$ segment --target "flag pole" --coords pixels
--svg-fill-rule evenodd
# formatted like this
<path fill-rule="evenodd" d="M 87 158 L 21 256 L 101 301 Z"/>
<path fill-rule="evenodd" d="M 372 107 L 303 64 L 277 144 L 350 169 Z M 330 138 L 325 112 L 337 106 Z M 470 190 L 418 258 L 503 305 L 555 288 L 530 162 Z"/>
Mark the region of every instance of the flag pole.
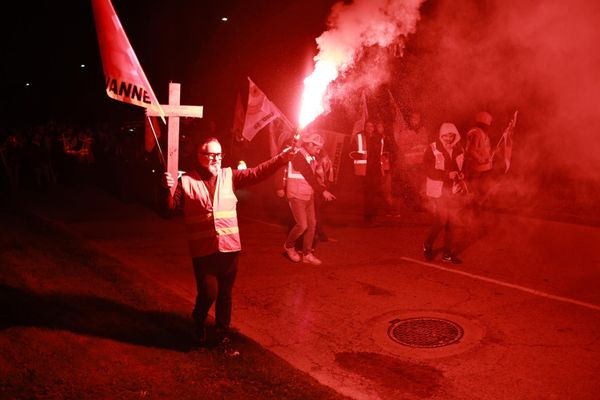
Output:
<path fill-rule="evenodd" d="M 508 125 L 504 131 L 493 151 L 491 158 L 493 162 L 493 160 L 503 141 L 506 140 L 506 136 L 508 135 L 510 131 L 514 129 L 516 125 L 518 113 L 520 111 L 516 110 L 513 115 L 512 119 L 510 120 Z"/>
<path fill-rule="evenodd" d="M 147 116 L 148 121 L 149 123 L 159 151 L 160 160 L 162 165 L 165 169 L 167 168 L 163 153 L 156 133 L 150 116 Z"/>

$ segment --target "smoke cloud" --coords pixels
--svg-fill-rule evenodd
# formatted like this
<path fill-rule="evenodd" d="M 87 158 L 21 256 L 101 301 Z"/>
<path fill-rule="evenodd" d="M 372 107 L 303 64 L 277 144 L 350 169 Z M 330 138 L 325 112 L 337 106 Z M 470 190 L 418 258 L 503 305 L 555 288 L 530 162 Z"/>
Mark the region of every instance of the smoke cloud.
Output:
<path fill-rule="evenodd" d="M 336 67 L 342 85 L 338 84 L 330 89 L 326 102 L 341 99 L 361 88 L 376 88 L 390 80 L 390 58 L 399 55 L 403 51 L 405 38 L 416 30 L 416 26 L 419 19 L 419 8 L 423 0 L 358 0 L 350 3 L 340 1 L 333 6 L 327 23 L 328 29 L 316 39 L 319 51 L 315 59 L 316 64 L 323 63 L 333 63 Z"/>
<path fill-rule="evenodd" d="M 494 145 L 515 109 L 520 111 L 514 142 L 513 161 L 509 178 L 502 188 L 533 204 L 545 197 L 547 202 L 571 202 L 579 208 L 598 208 L 600 177 L 600 115 L 598 108 L 600 97 L 600 54 L 596 49 L 600 36 L 596 25 L 600 15 L 600 3 L 577 0 L 568 3 L 556 0 L 542 2 L 515 0 L 460 1 L 441 0 L 425 2 L 418 29 L 407 46 L 405 57 L 396 64 L 394 88 L 406 105 L 422 110 L 434 129 L 444 120 L 456 121 L 462 133 L 469 127 L 477 110 L 485 109 L 495 116 L 492 134 Z M 508 181 L 515 184 L 509 190 Z M 564 207 L 555 204 L 548 207 Z"/>
<path fill-rule="evenodd" d="M 600 57 L 595 49 L 599 36 L 593 25 L 600 8 L 597 3 L 578 0 L 567 3 L 556 1 L 535 2 L 531 1 L 435 2 L 435 12 L 420 26 L 419 49 L 413 55 L 413 67 L 407 74 L 413 78 L 420 75 L 428 81 L 406 89 L 422 93 L 418 100 L 424 108 L 453 117 L 466 112 L 473 114 L 479 108 L 491 108 L 497 116 L 497 123 L 505 123 L 513 109 L 521 109 L 521 128 L 539 149 L 530 154 L 543 153 L 546 165 L 574 166 L 582 162 L 597 165 L 600 159 L 590 145 L 594 140 L 599 123 L 597 108 L 600 85 Z M 540 165 L 537 157 L 522 161 Z"/>
<path fill-rule="evenodd" d="M 579 208 L 598 209 L 600 196 L 600 54 L 597 50 L 600 34 L 596 25 L 600 18 L 600 2 L 577 0 L 566 2 L 559 0 L 538 1 L 530 0 L 486 0 L 366 1 L 338 3 L 332 8 L 327 30 L 317 40 L 319 51 L 316 60 L 335 59 L 341 76 L 329 90 L 329 101 L 349 102 L 349 109 L 354 110 L 359 91 L 365 87 L 373 93 L 383 85 L 389 86 L 404 110 L 413 109 L 421 111 L 431 131 L 435 131 L 441 122 L 454 121 L 463 133 L 471 126 L 476 111 L 487 110 L 494 116 L 492 140 L 494 146 L 515 110 L 520 112 L 514 139 L 513 161 L 509 175 L 504 180 L 502 190 L 512 198 L 521 200 L 523 204 L 533 204 L 543 197 L 552 202 L 559 198 L 564 203 L 571 201 Z M 565 205 L 552 204 L 547 207 L 561 207 Z"/>

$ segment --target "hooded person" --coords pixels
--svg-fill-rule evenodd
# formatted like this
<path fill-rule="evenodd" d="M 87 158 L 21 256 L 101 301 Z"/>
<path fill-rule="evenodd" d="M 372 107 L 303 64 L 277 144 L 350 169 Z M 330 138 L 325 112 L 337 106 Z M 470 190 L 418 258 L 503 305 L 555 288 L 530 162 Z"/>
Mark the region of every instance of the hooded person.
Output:
<path fill-rule="evenodd" d="M 438 139 L 429 145 L 425 152 L 423 161 L 426 178 L 426 194 L 430 202 L 431 210 L 434 217 L 434 221 L 424 243 L 423 250 L 425 258 L 430 261 L 434 259 L 433 246 L 439 233 L 444 229 L 444 243 L 442 261 L 455 263 L 460 265 L 461 261 L 455 253 L 454 232 L 456 226 L 458 213 L 457 204 L 453 199 L 458 192 L 464 190 L 462 169 L 464 160 L 464 151 L 460 143 L 460 135 L 455 125 L 451 123 L 445 122 L 440 126 Z"/>

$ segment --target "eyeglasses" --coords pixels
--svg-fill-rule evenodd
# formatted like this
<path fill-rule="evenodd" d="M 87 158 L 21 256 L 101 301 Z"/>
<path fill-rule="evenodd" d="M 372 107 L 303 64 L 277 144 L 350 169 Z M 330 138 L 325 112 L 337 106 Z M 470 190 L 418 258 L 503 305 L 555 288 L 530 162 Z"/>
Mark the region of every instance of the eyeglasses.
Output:
<path fill-rule="evenodd" d="M 210 160 L 222 160 L 223 158 L 223 153 L 198 153 L 206 157 Z"/>

